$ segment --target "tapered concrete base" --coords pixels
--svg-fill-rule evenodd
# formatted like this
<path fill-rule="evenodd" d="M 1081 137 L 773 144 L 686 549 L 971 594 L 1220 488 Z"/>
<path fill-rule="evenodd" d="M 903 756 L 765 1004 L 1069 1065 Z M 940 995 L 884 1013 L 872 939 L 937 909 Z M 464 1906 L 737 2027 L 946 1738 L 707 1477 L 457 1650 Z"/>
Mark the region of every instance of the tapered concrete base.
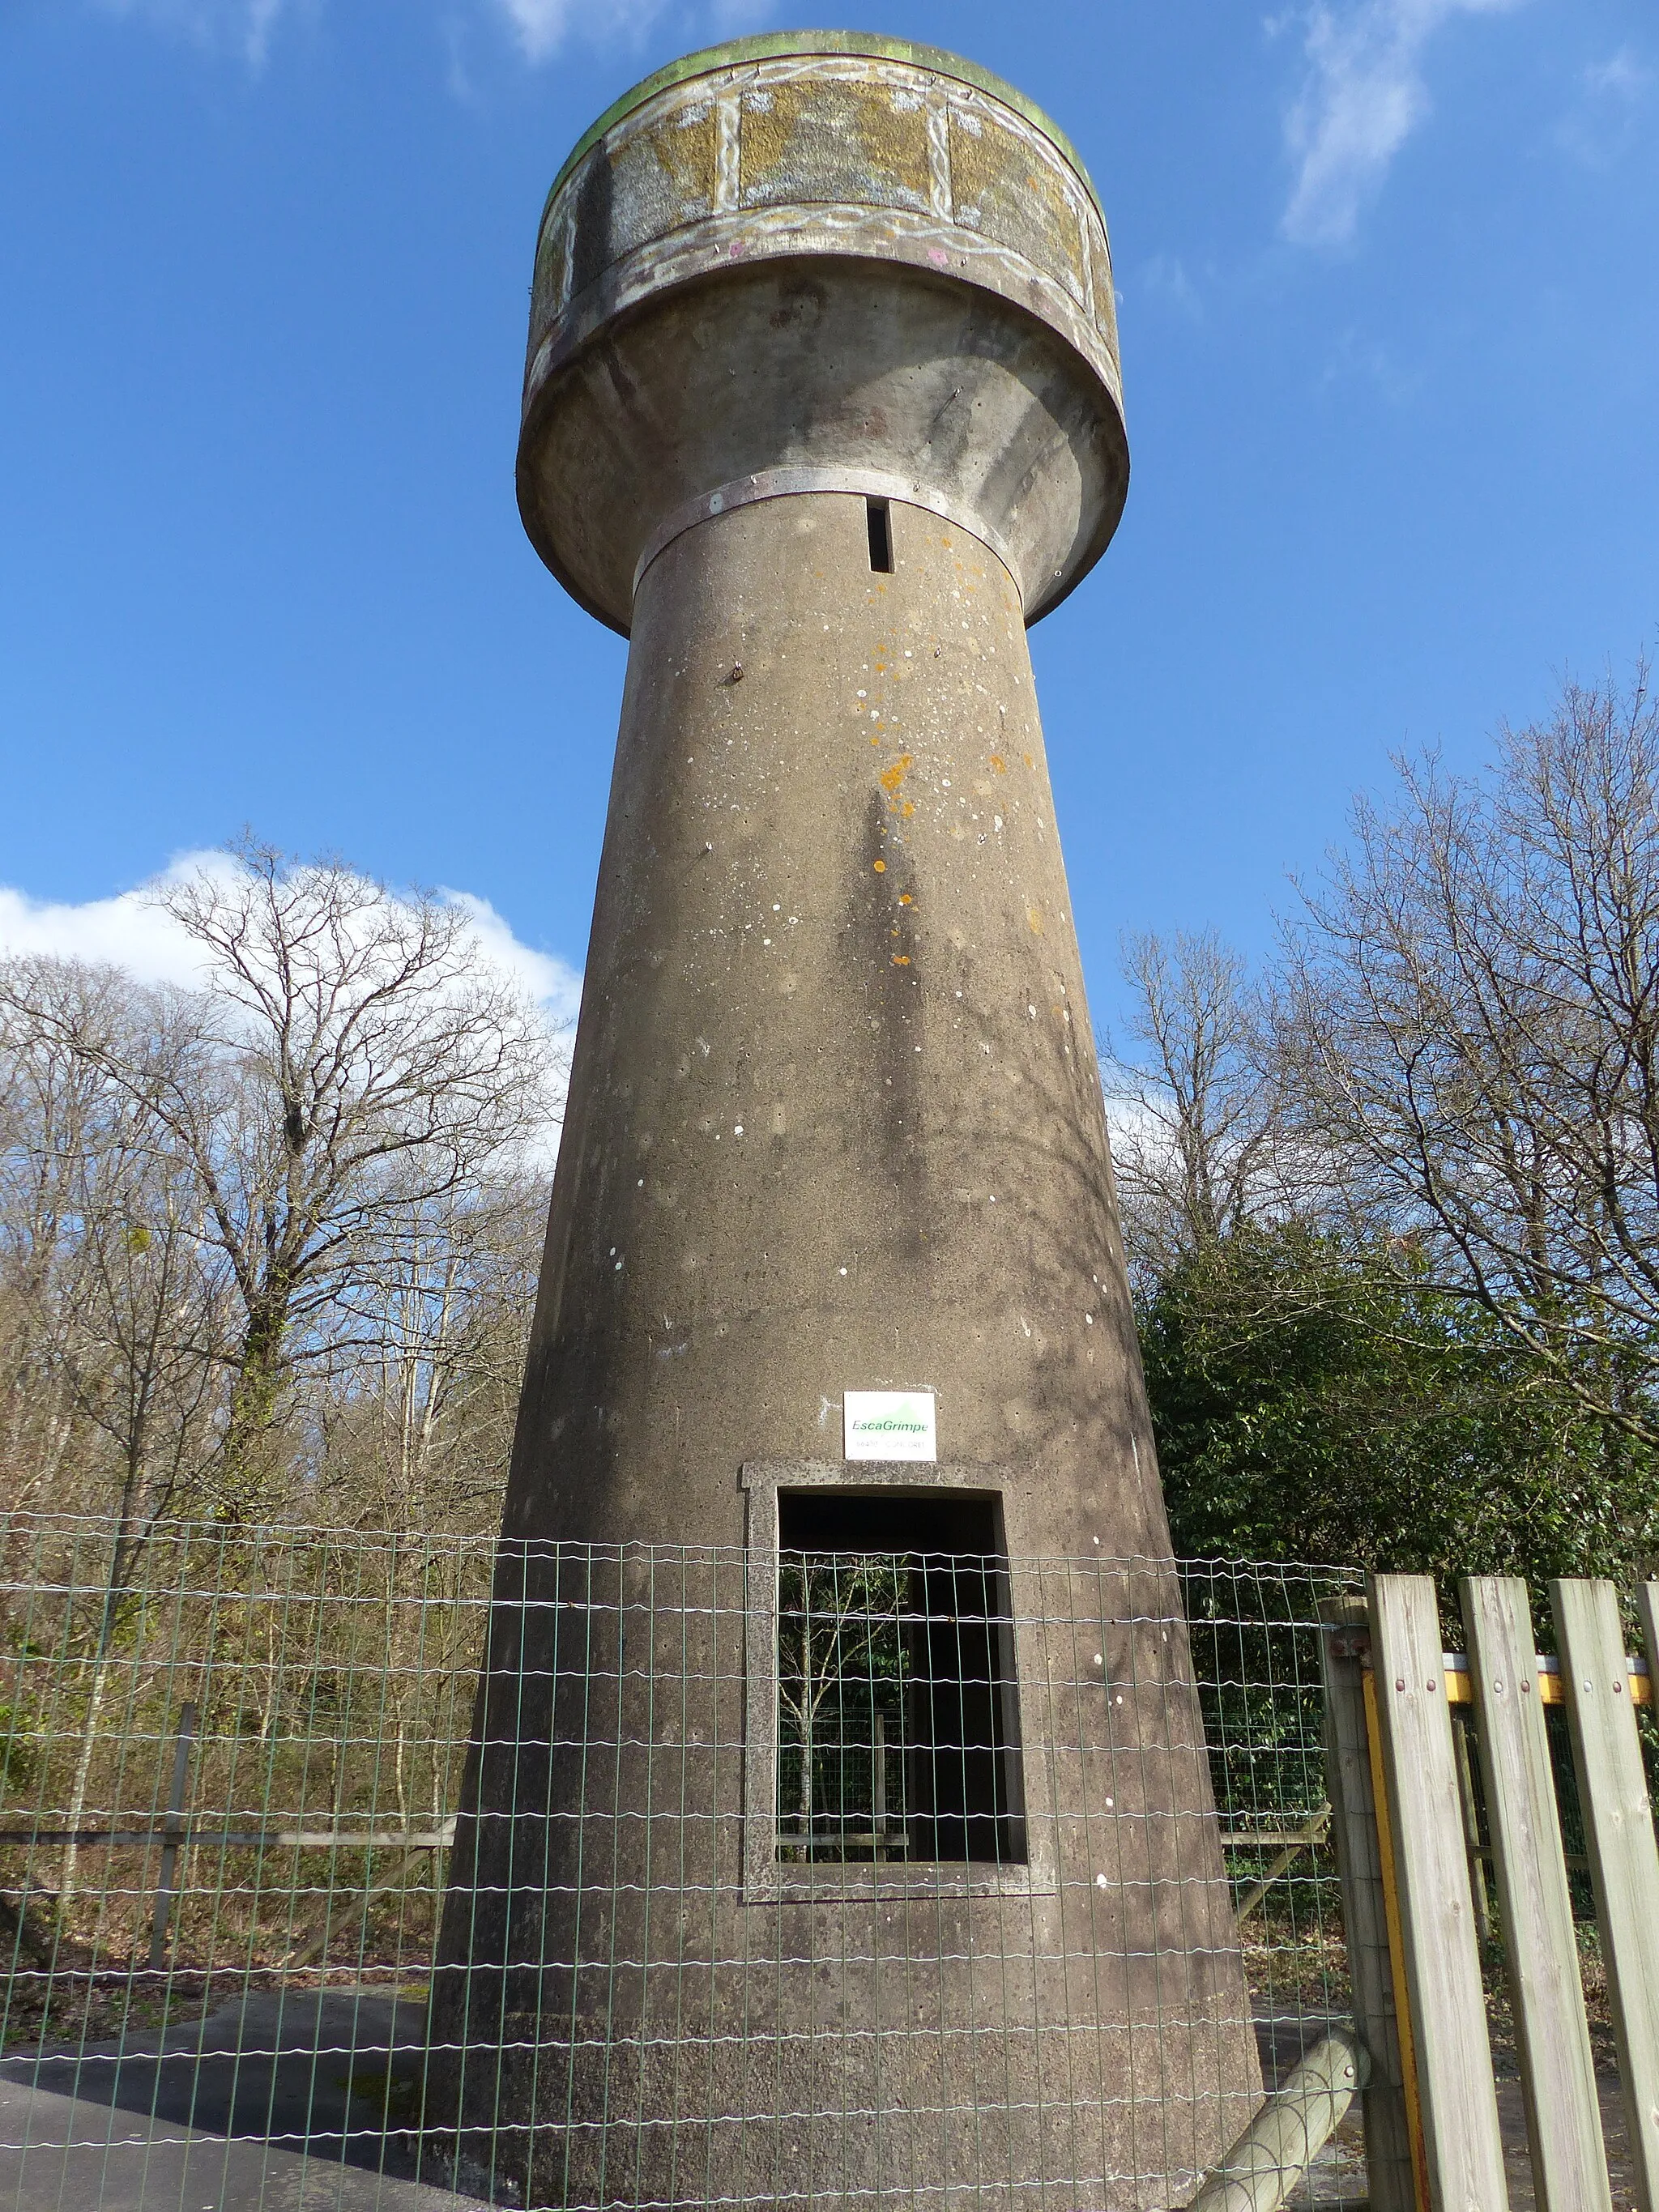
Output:
<path fill-rule="evenodd" d="M 489 2154 L 550 2203 L 849 2202 L 902 2185 L 906 2202 L 1174 2202 L 1253 2112 L 1260 2085 L 1163 1520 L 1116 1235 L 1104 1121 L 1017 592 L 986 548 L 915 507 L 891 510 L 892 574 L 872 572 L 864 501 L 830 494 L 754 504 L 681 537 L 647 574 L 640 599 L 571 1097 L 506 1526 L 501 1612 L 452 1891 L 435 2019 L 455 2054 L 447 2092 L 476 2158 Z M 838 1461 L 843 1389 L 920 1382 L 937 1388 L 943 1469 L 844 1468 L 848 1484 L 954 1482 L 996 1498 L 1012 1570 L 1027 1831 L 1025 1862 L 1009 1867 L 813 1868 L 787 1895 L 755 1894 L 755 1824 L 774 1818 L 744 1790 L 770 1708 L 755 1704 L 746 1622 L 777 1547 L 776 1484 L 744 1486 L 744 1462 Z M 623 1548 L 690 1538 L 691 1563 Z M 1139 1569 L 1026 1565 L 1130 1554 Z"/>
<path fill-rule="evenodd" d="M 1014 1863 L 763 1865 L 776 1815 L 747 1785 L 754 1753 L 755 1587 L 766 1563 L 733 1554 L 572 1550 L 520 1558 L 512 1602 L 501 1605 L 483 1752 L 471 1785 L 483 1810 L 461 1824 L 434 2007 L 429 2116 L 455 2128 L 466 2170 L 508 2176 L 532 2203 L 606 2207 L 870 2203 L 1152 2207 L 1182 2203 L 1256 2111 L 1261 2088 L 1179 1620 L 1166 1580 L 1152 1571 L 1011 1564 L 1011 1611 L 1021 1701 L 1025 1814 L 1022 1855 Z"/>

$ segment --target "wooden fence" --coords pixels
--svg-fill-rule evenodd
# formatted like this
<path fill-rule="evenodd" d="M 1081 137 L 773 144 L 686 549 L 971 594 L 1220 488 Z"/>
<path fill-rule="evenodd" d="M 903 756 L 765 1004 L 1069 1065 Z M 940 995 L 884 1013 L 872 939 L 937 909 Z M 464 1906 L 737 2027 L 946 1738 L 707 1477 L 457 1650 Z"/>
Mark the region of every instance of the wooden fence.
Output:
<path fill-rule="evenodd" d="M 1481 1957 L 1483 1933 L 1501 1940 L 1539 2212 L 1614 2212 L 1570 1886 L 1570 1865 L 1586 1863 L 1593 1888 L 1626 2126 L 1636 2212 L 1659 2212 L 1659 1860 L 1639 1735 L 1638 1707 L 1651 1705 L 1654 1676 L 1626 1651 L 1626 1620 L 1611 1583 L 1559 1581 L 1551 1589 L 1557 1656 L 1540 1658 L 1524 1584 L 1505 1578 L 1472 1578 L 1461 1586 L 1466 1655 L 1445 1652 L 1434 1583 L 1425 1577 L 1375 1576 L 1365 1595 L 1329 1604 L 1324 1647 L 1328 1780 L 1344 1899 L 1357 2028 L 1372 2062 L 1364 2106 L 1372 2212 L 1505 2212 L 1508 2197 Z M 1545 1709 L 1565 1707 L 1586 1850 L 1570 1863 L 1564 1842 Z M 1659 1584 L 1649 1583 L 1636 1597 L 1647 1653 L 1659 1672 Z M 1453 1724 L 1459 1706 L 1471 1716 L 1486 1820 L 1480 1831 L 1466 1733 Z M 1496 1929 L 1485 1881 L 1489 1862 L 1496 1886 Z"/>

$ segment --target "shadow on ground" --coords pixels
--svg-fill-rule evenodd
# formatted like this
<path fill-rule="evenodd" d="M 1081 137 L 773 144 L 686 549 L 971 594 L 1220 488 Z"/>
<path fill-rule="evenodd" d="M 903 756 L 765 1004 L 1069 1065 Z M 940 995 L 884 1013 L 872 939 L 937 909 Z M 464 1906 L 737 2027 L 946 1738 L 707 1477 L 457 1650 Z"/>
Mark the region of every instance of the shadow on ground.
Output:
<path fill-rule="evenodd" d="M 164 2034 L 38 2052 L 0 2062 L 0 2204 L 15 2212 L 58 2212 L 79 2205 L 110 2212 L 476 2212 L 480 2200 L 418 2181 L 417 2134 L 426 2021 L 424 2002 L 368 1991 L 302 1990 L 243 1997 Z M 1334 2212 L 1364 2197 L 1363 2132 L 1357 2106 L 1291 2196 L 1297 2212 Z M 1337 2018 L 1303 2014 L 1256 2022 L 1265 2086 L 1273 2088 Z M 1519 2082 L 1498 2085 L 1512 2212 L 1531 2212 L 1533 2195 Z M 1603 2121 L 1617 2202 L 1632 2201 L 1630 2165 L 1617 2083 L 1602 2081 Z"/>
<path fill-rule="evenodd" d="M 231 2208 L 386 2208 L 386 2212 L 434 2212 L 477 2203 L 416 2181 L 416 2147 L 426 2022 L 425 2003 L 368 1991 L 306 1990 L 241 1996 L 195 2022 L 149 2036 L 40 2051 L 0 2062 L 0 2202 L 22 2212 L 55 2212 L 67 2205 L 101 2206 L 105 2212 L 231 2212 Z"/>

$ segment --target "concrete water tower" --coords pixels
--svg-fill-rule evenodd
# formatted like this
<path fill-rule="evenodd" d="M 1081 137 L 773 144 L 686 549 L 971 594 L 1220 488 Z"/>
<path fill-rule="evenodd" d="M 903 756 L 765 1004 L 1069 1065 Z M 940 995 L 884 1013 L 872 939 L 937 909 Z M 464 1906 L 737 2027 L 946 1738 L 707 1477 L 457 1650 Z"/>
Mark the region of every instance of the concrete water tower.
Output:
<path fill-rule="evenodd" d="M 1128 482 L 1110 262 L 1096 194 L 1066 138 L 1013 88 L 950 54 L 878 38 L 810 33 L 741 40 L 665 69 L 616 103 L 571 153 L 548 198 L 537 253 L 517 485 L 526 529 L 559 581 L 630 649 L 565 1127 L 508 1492 L 496 1600 L 434 2002 L 439 2076 L 465 2143 L 545 2203 L 1158 2204 L 1179 2200 L 1252 2109 L 1260 2089 L 1127 1293 L 1102 1097 L 1025 637 L 1108 546 Z M 787 1741 L 789 1650 L 810 1579 L 876 1551 L 911 1563 L 860 1603 L 872 1692 L 836 1740 L 849 1783 L 826 1811 L 816 1740 Z M 673 1576 L 641 1546 L 702 1547 Z"/>

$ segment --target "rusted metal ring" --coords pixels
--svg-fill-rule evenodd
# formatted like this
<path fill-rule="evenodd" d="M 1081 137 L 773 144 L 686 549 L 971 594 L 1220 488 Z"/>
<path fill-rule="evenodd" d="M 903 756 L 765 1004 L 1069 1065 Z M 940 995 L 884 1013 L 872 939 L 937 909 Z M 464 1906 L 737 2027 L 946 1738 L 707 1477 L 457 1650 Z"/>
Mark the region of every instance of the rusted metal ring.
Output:
<path fill-rule="evenodd" d="M 689 530 L 731 510 L 763 501 L 813 493 L 836 493 L 896 501 L 919 508 L 961 530 L 987 548 L 1005 566 L 1018 589 L 1019 579 L 1012 550 L 999 532 L 915 481 L 890 473 L 826 466 L 798 466 L 763 471 L 728 482 L 672 511 L 650 535 L 635 565 L 631 591 L 635 598 L 646 571 L 669 544 Z"/>

